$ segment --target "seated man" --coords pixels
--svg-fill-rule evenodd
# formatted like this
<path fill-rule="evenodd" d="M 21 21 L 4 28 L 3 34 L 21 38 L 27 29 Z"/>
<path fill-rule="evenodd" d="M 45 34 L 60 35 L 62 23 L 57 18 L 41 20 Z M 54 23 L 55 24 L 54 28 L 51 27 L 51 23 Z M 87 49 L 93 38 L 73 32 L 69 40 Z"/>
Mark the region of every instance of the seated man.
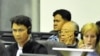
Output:
<path fill-rule="evenodd" d="M 17 42 L 12 45 L 8 47 L 8 49 L 10 56 L 18 56 L 22 53 L 32 53 L 43 54 L 47 54 L 47 49 L 42 45 L 38 43 L 32 39 L 31 38 L 31 31 L 32 27 L 31 20 L 29 17 L 21 15 L 17 16 L 16 16 L 11 19 L 11 23 L 12 33 L 14 37 L 14 38 L 16 41 Z"/>
<path fill-rule="evenodd" d="M 55 41 L 59 42 L 58 33 L 59 30 L 60 32 L 62 25 L 66 22 L 71 21 L 71 15 L 70 11 L 63 9 L 58 9 L 60 10 L 56 10 L 53 14 L 54 19 L 54 23 L 53 27 L 54 25 L 54 30 L 52 32 L 56 33 L 55 34 L 49 37 L 48 40 L 51 41 Z"/>
<path fill-rule="evenodd" d="M 72 21 L 68 21 L 70 22 L 67 22 L 63 25 L 59 34 L 59 38 L 60 42 L 64 43 L 68 46 L 66 47 L 73 48 L 77 47 L 78 40 L 77 37 L 79 32 L 79 28 L 78 24 Z"/>

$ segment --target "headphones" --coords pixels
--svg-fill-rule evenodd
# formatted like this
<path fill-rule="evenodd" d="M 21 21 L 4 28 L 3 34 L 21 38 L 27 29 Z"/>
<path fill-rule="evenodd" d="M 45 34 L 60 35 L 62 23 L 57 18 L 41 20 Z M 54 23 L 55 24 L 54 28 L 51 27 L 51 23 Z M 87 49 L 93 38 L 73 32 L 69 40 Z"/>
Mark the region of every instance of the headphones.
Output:
<path fill-rule="evenodd" d="M 75 37 L 77 37 L 79 33 L 79 25 L 75 22 L 74 21 L 75 28 L 75 32 L 74 33 Z"/>
<path fill-rule="evenodd" d="M 75 37 L 77 37 L 79 33 L 79 31 L 75 31 L 74 33 Z"/>
<path fill-rule="evenodd" d="M 80 36 L 83 41 L 83 35 L 81 31 Z"/>
<path fill-rule="evenodd" d="M 31 32 L 31 26 L 28 27 L 28 32 L 26 33 L 30 34 Z"/>

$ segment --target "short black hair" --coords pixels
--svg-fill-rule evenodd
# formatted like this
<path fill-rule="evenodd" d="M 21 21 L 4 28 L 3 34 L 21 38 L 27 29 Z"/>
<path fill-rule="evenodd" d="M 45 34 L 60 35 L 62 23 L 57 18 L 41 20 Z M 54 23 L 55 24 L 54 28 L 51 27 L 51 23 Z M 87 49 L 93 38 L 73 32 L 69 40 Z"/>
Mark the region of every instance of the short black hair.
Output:
<path fill-rule="evenodd" d="M 54 13 L 53 11 L 53 16 L 57 16 L 55 15 L 60 14 L 64 20 L 71 21 L 71 15 L 70 11 L 63 9 L 60 9 L 56 10 Z"/>
<path fill-rule="evenodd" d="M 21 24 L 27 27 L 29 35 L 32 27 L 31 20 L 32 19 L 27 16 L 21 15 L 19 15 L 14 17 L 13 17 L 10 19 L 11 23 L 11 28 L 13 24 L 13 23 L 20 24 Z M 30 29 L 30 30 L 29 31 L 29 29 Z"/>

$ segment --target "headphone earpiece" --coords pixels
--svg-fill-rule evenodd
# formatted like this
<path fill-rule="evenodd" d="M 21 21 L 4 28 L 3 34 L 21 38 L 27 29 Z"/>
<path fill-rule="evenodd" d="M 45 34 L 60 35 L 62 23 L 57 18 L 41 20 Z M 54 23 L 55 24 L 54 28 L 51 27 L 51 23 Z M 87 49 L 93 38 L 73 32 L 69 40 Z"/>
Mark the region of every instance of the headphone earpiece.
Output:
<path fill-rule="evenodd" d="M 83 41 L 83 35 L 84 34 L 80 33 L 81 38 Z"/>
<path fill-rule="evenodd" d="M 75 37 L 77 37 L 79 33 L 80 32 L 76 31 L 74 33 Z"/>
<path fill-rule="evenodd" d="M 28 27 L 28 34 L 32 33 L 31 32 L 31 27 Z"/>

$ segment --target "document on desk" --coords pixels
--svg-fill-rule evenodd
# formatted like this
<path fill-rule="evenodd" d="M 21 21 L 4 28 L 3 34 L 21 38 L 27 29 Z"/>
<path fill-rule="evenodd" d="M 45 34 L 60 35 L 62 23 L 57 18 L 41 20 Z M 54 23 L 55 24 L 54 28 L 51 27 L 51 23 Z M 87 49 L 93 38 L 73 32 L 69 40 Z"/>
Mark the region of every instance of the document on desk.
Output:
<path fill-rule="evenodd" d="M 52 50 L 60 51 L 63 55 L 64 56 L 81 56 L 82 52 L 93 52 L 95 50 L 91 49 L 84 49 L 72 48 L 63 48 L 53 47 Z"/>

